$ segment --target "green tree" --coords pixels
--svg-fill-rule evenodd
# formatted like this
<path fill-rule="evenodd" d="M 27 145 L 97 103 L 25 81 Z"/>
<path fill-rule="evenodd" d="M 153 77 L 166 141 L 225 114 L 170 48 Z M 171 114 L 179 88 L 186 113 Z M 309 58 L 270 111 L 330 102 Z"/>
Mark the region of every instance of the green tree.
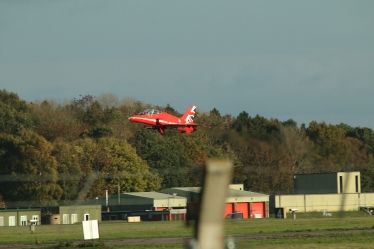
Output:
<path fill-rule="evenodd" d="M 65 142 L 61 140 L 56 140 L 53 144 L 52 154 L 55 158 L 57 162 L 57 170 L 59 178 L 58 183 L 62 190 L 62 194 L 60 200 L 60 204 L 72 204 L 74 200 L 76 200 L 80 191 L 82 187 L 81 180 L 82 176 L 82 172 L 80 167 L 78 158 L 75 154 L 75 149 L 72 143 Z"/>
<path fill-rule="evenodd" d="M 135 145 L 138 155 L 147 162 L 151 169 L 160 174 L 163 179 L 161 186 L 162 188 L 166 188 L 178 186 L 189 186 L 190 184 L 188 180 L 188 172 L 189 168 L 192 164 L 185 151 L 185 147 L 179 138 L 182 134 L 174 135 L 173 131 L 168 132 L 168 134 L 162 136 L 154 131 L 146 130 L 140 130 L 136 135 L 136 140 Z"/>
<path fill-rule="evenodd" d="M 2 163 L 0 170 L 0 175 L 9 175 L 9 181 L 0 182 L 0 186 L 1 194 L 9 207 L 10 201 L 14 206 L 45 205 L 56 205 L 62 193 L 60 186 L 57 183 L 58 178 L 57 173 L 57 163 L 55 159 L 51 154 L 52 147 L 44 138 L 31 131 L 23 130 L 18 135 L 0 134 L 0 160 Z"/>
<path fill-rule="evenodd" d="M 82 138 L 90 137 L 91 138 L 98 139 L 104 137 L 112 136 L 113 134 L 112 128 L 108 127 L 96 126 L 98 127 L 94 127 L 89 131 L 86 130 L 81 133 L 80 136 Z"/>
<path fill-rule="evenodd" d="M 244 163 L 235 167 L 234 174 L 236 178 L 235 181 L 244 183 L 244 187 L 246 190 L 269 194 L 288 194 L 293 192 L 293 163 L 291 158 L 284 154 L 270 153 L 269 151 L 263 152 L 245 149 L 243 149 L 241 155 L 241 161 Z"/>
<path fill-rule="evenodd" d="M 69 107 L 70 107 L 71 111 L 75 114 L 76 118 L 82 122 L 82 123 L 87 124 L 93 127 L 95 126 L 108 124 L 110 122 L 115 119 L 117 115 L 119 115 L 118 109 L 114 106 L 107 106 L 103 107 L 101 103 L 94 97 L 90 95 L 85 96 L 78 99 L 74 99 Z"/>
<path fill-rule="evenodd" d="M 369 146 L 358 139 L 356 138 L 350 137 L 346 137 L 344 140 L 348 148 L 348 160 L 345 166 L 345 170 L 348 171 L 354 171 L 361 170 L 367 167 L 367 163 L 369 162 L 369 158 L 368 154 Z"/>
<path fill-rule="evenodd" d="M 204 168 L 206 163 L 207 159 L 211 158 L 218 159 L 231 159 L 233 162 L 236 159 L 231 148 L 229 144 L 225 142 L 219 141 L 210 136 L 208 136 L 203 133 L 195 133 L 190 136 L 181 135 L 180 138 L 181 143 L 184 145 L 184 152 L 189 160 L 189 162 L 186 169 L 187 171 L 186 179 L 188 179 L 188 186 L 201 186 Z"/>
<path fill-rule="evenodd" d="M 248 113 L 244 111 L 238 115 L 232 125 L 232 128 L 237 131 L 239 132 L 246 131 L 249 129 L 250 117 Z"/>
<path fill-rule="evenodd" d="M 289 126 L 293 127 L 297 127 L 297 122 L 292 119 L 288 119 L 288 120 L 281 122 L 281 126 L 285 127 Z"/>
<path fill-rule="evenodd" d="M 268 120 L 265 118 L 259 115 L 257 115 L 253 118 L 250 118 L 248 128 L 249 126 L 249 131 L 250 133 L 259 134 L 263 134 L 269 131 L 269 132 L 273 130 L 272 129 L 271 127 L 273 126 L 272 122 L 271 125 Z"/>
<path fill-rule="evenodd" d="M 352 136 L 354 132 L 354 128 L 353 127 L 349 125 L 344 123 L 339 123 L 341 124 L 337 125 L 337 127 L 344 130 L 346 134 L 346 136 Z"/>
<path fill-rule="evenodd" d="M 318 124 L 316 121 L 312 121 L 306 131 L 306 133 L 310 139 L 314 144 L 314 149 L 318 157 L 316 157 L 314 162 L 315 166 L 315 172 L 334 172 L 344 170 L 344 167 L 348 161 L 349 153 L 348 147 L 344 140 L 345 138 L 345 131 L 341 129 L 334 125 L 328 125 L 324 122 Z"/>
<path fill-rule="evenodd" d="M 89 126 L 87 124 L 83 124 L 78 120 L 77 120 L 68 106 L 60 104 L 52 100 L 46 101 L 46 100 L 39 103 L 37 102 L 33 103 L 31 110 L 32 115 L 35 125 L 35 131 L 40 135 L 46 138 L 48 141 L 52 142 L 57 139 L 63 139 L 67 141 L 73 141 L 78 138 L 81 133 L 89 130 Z"/>
<path fill-rule="evenodd" d="M 214 108 L 208 113 L 197 113 L 197 115 L 195 115 L 195 122 L 197 123 L 204 124 L 214 129 L 218 128 L 223 129 L 229 129 L 232 125 L 232 119 L 231 115 L 229 115 L 221 116 L 220 112 L 215 108 Z"/>
<path fill-rule="evenodd" d="M 313 173 L 313 164 L 312 162 L 315 157 L 313 150 L 313 145 L 309 138 L 303 129 L 300 129 L 292 124 L 290 125 L 286 125 L 281 127 L 280 132 L 280 150 L 287 154 L 293 161 L 293 171 L 295 174 L 299 173 Z"/>
<path fill-rule="evenodd" d="M 374 155 L 374 133 L 372 129 L 371 128 L 363 127 L 357 127 L 351 132 L 347 135 L 358 139 L 369 146 L 368 151 L 371 154 L 369 155 Z"/>
<path fill-rule="evenodd" d="M 363 193 L 367 193 L 374 192 L 374 159 L 371 155 L 369 158 L 369 162 L 367 163 L 365 168 L 361 170 L 361 192 Z"/>
<path fill-rule="evenodd" d="M 112 138 L 102 138 L 98 140 L 94 140 L 87 138 L 75 142 L 73 155 L 77 157 L 80 165 L 81 170 L 84 174 L 81 180 L 81 189 L 90 188 L 87 192 L 81 195 L 83 199 L 91 199 L 105 194 L 105 190 L 109 190 L 110 194 L 116 193 L 118 184 L 122 191 L 130 192 L 139 191 L 154 191 L 160 188 L 161 178 L 156 174 L 150 172 L 148 166 L 145 161 L 138 157 L 134 148 L 124 140 Z M 97 178 L 89 185 L 88 185 L 91 174 L 97 174 Z"/>
<path fill-rule="evenodd" d="M 0 90 L 0 133 L 16 134 L 24 129 L 33 129 L 33 122 L 30 113 L 30 109 L 28 104 L 24 101 L 19 98 L 17 94 L 11 92 L 7 92 L 4 88 L 4 90 Z"/>
<path fill-rule="evenodd" d="M 281 125 L 277 119 L 271 119 L 269 120 L 262 116 L 258 115 L 258 114 L 254 117 L 248 116 L 250 115 L 243 110 L 232 124 L 232 128 L 238 132 L 245 133 L 249 134 L 250 136 L 268 140 L 276 133 L 278 134 L 280 125 Z"/>

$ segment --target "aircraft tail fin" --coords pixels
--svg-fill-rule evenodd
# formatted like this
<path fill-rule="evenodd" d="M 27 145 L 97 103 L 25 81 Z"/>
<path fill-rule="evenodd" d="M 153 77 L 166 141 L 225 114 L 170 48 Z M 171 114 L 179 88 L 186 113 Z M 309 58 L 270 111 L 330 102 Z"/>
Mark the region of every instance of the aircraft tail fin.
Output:
<path fill-rule="evenodd" d="M 187 123 L 185 124 L 194 123 L 194 117 L 196 109 L 196 106 L 190 106 L 187 110 L 183 115 L 181 118 L 182 122 L 183 122 Z"/>

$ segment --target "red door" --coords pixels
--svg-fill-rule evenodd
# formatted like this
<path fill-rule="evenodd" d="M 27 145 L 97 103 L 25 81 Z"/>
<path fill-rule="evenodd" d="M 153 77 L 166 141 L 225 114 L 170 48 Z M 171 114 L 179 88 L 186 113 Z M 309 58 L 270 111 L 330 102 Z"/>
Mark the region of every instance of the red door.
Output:
<path fill-rule="evenodd" d="M 261 215 L 261 218 L 265 218 L 265 203 L 263 202 L 254 202 L 252 203 L 251 218 L 260 218 Z"/>
<path fill-rule="evenodd" d="M 244 219 L 248 219 L 249 217 L 249 203 L 245 202 L 246 203 L 236 203 L 236 211 L 240 213 L 243 213 L 243 217 Z"/>
<path fill-rule="evenodd" d="M 226 203 L 225 208 L 224 219 L 226 216 L 226 215 L 234 212 L 233 205 L 233 203 Z"/>

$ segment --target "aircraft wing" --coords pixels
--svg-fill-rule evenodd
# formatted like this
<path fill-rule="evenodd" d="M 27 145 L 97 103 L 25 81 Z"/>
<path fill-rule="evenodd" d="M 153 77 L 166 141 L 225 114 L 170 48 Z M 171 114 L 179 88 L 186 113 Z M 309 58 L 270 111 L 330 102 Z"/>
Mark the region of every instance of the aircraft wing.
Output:
<path fill-rule="evenodd" d="M 199 126 L 207 128 L 212 128 L 204 124 L 200 124 L 190 123 L 188 124 L 168 124 L 158 125 L 161 127 L 179 128 L 180 127 L 197 127 Z"/>
<path fill-rule="evenodd" d="M 146 125 L 144 126 L 151 129 L 154 128 L 172 128 L 172 129 L 188 127 L 198 127 L 198 126 L 206 128 L 211 128 L 211 127 L 204 124 L 198 124 L 192 123 L 194 124 L 189 123 L 191 124 L 168 124 L 152 125 Z"/>

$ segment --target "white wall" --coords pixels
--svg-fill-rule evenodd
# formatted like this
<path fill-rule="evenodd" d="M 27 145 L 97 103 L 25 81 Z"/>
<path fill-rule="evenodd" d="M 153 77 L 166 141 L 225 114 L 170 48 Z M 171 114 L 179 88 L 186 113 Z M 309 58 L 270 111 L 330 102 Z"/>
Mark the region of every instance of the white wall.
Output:
<path fill-rule="evenodd" d="M 348 211 L 357 211 L 360 207 L 367 206 L 374 206 L 374 193 L 354 193 L 350 194 L 320 194 L 298 195 L 275 195 L 274 198 L 275 203 L 274 207 L 281 207 L 286 208 L 287 212 L 291 208 L 297 208 L 301 212 L 322 212 L 325 208 L 327 212 Z"/>

